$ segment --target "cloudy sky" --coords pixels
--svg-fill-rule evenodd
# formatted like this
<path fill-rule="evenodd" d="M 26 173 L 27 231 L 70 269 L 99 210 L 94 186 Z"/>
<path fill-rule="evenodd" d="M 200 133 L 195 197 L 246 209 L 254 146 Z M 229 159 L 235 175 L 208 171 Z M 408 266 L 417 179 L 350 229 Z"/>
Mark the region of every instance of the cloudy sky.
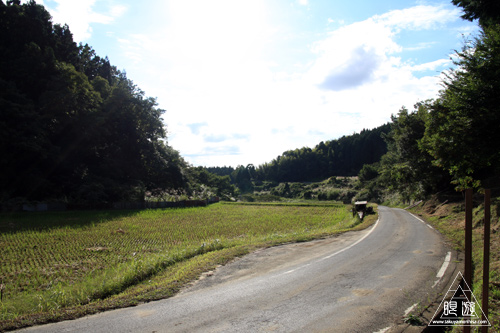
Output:
<path fill-rule="evenodd" d="M 285 151 L 306 146 L 312 148 L 318 143 L 382 125 L 403 106 L 412 108 L 415 102 L 435 97 L 440 88 L 440 73 L 451 66 L 450 56 L 463 45 L 464 37 L 477 32 L 477 24 L 460 19 L 461 11 L 449 1 L 367 0 L 154 0 L 147 1 L 125 0 L 37 0 L 49 10 L 55 23 L 68 24 L 76 42 L 89 43 L 101 57 L 106 56 L 150 97 L 156 97 L 160 108 L 165 109 L 164 119 L 168 133 L 168 143 L 193 165 L 216 166 L 258 165 L 270 161 Z"/>

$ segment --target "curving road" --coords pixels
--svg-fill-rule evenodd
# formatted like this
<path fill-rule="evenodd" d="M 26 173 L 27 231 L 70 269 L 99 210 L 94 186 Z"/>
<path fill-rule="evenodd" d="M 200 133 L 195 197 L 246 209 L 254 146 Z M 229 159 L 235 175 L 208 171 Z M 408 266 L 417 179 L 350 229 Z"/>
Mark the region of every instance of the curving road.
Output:
<path fill-rule="evenodd" d="M 379 206 L 380 219 L 373 227 L 360 232 L 351 232 L 332 238 L 310 242 L 286 245 L 258 251 L 208 274 L 175 297 L 130 308 L 111 311 L 71 321 L 29 328 L 24 331 L 51 332 L 274 332 L 385 332 L 389 330 L 397 330 L 395 325 L 413 305 L 421 301 L 427 302 L 444 289 L 447 281 L 446 272 L 454 270 L 449 251 L 439 233 L 419 219 L 403 210 Z"/>

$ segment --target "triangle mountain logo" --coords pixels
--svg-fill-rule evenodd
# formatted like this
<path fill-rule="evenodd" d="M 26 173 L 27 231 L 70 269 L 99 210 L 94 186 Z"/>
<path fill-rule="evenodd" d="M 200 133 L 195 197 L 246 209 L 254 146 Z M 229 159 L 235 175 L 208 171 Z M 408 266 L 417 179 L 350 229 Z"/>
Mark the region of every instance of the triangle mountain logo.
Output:
<path fill-rule="evenodd" d="M 456 277 L 442 301 L 440 305 L 429 324 L 429 326 L 451 326 L 455 325 L 470 326 L 491 326 L 490 322 L 489 322 L 471 290 L 460 271 Z"/>

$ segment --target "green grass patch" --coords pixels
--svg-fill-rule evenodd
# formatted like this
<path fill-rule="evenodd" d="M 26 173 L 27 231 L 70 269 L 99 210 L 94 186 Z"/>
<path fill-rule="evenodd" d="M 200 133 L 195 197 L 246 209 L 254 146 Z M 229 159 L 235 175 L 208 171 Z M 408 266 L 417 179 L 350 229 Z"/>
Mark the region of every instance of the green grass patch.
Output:
<path fill-rule="evenodd" d="M 363 228 L 374 222 L 375 215 L 368 216 L 362 224 L 351 216 L 350 207 L 340 204 L 321 204 L 313 203 L 247 204 L 216 204 L 208 207 L 133 211 L 60 212 L 54 213 L 29 213 L 0 215 L 0 246 L 2 253 L 0 264 L 0 282 L 4 287 L 0 304 L 0 330 L 16 328 L 33 324 L 72 318 L 108 309 L 134 305 L 139 303 L 171 296 L 187 283 L 197 278 L 201 273 L 257 248 L 324 237 L 354 228 Z"/>
<path fill-rule="evenodd" d="M 264 201 L 246 202 L 221 202 L 222 205 L 236 205 L 257 206 L 297 206 L 320 207 L 334 207 L 341 208 L 347 206 L 339 202 L 332 202 L 313 200 L 306 200 L 288 199 L 288 201 L 284 201 L 268 202 Z"/>

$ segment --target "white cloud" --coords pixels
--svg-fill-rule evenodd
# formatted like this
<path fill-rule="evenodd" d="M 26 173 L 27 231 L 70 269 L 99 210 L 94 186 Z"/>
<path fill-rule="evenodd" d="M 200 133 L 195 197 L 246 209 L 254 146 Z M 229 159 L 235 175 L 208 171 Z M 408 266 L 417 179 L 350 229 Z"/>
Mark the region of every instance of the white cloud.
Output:
<path fill-rule="evenodd" d="M 373 17 L 374 21 L 392 27 L 395 29 L 408 29 L 413 30 L 430 29 L 434 29 L 441 27 L 445 24 L 458 18 L 460 14 L 460 10 L 456 7 L 451 8 L 440 5 L 436 6 L 426 5 L 420 5 L 414 7 L 401 10 L 394 10 L 382 15 L 377 15 Z"/>
<path fill-rule="evenodd" d="M 57 4 L 56 8 L 47 7 L 53 17 L 53 23 L 68 24 L 73 35 L 75 41 L 82 42 L 90 38 L 92 33 L 91 23 L 110 24 L 118 17 L 124 14 L 128 7 L 121 5 L 113 5 L 108 8 L 108 13 L 105 14 L 97 12 L 93 10 L 96 0 L 80 0 L 76 1 L 72 0 L 54 0 Z"/>
<path fill-rule="evenodd" d="M 271 160 L 286 150 L 315 145 L 320 142 L 383 124 L 404 105 L 409 107 L 419 100 L 435 97 L 440 88 L 438 75 L 418 77 L 413 73 L 429 70 L 436 70 L 448 64 L 448 59 L 438 59 L 429 63 L 415 65 L 402 61 L 401 54 L 403 47 L 397 43 L 398 34 L 404 30 L 436 29 L 446 22 L 457 19 L 458 15 L 454 10 L 433 6 L 418 6 L 404 10 L 392 12 L 338 28 L 311 46 L 311 51 L 317 56 L 305 73 L 274 73 L 266 63 L 250 61 L 254 58 L 238 57 L 247 61 L 247 67 L 230 63 L 218 67 L 212 72 L 200 67 L 204 73 L 199 76 L 191 76 L 190 71 L 182 70 L 186 77 L 199 79 L 203 86 L 174 97 L 176 101 L 171 104 L 172 116 L 167 118 L 174 132 L 171 142 L 181 153 L 185 152 L 192 163 L 206 165 L 231 165 L 252 163 L 259 164 Z M 198 122 L 209 124 L 196 135 L 183 125 L 183 120 L 190 111 Z M 243 141 L 228 135 L 223 135 L 229 132 L 249 133 Z M 218 77 L 206 76 L 209 72 Z M 214 154 L 206 155 L 207 149 Z"/>
<path fill-rule="evenodd" d="M 338 91 L 356 87 L 366 82 L 370 81 L 373 77 L 375 72 L 383 59 L 377 55 L 374 49 L 366 48 L 364 45 L 352 50 L 349 60 L 332 69 L 328 74 L 324 81 L 320 85 L 321 88 L 329 90 Z"/>
<path fill-rule="evenodd" d="M 422 43 L 418 43 L 414 46 L 409 47 L 405 47 L 404 50 L 409 51 L 415 51 L 419 50 L 428 49 L 432 47 L 437 43 L 435 42 L 424 42 Z"/>
<path fill-rule="evenodd" d="M 435 96 L 439 88 L 439 77 L 435 75 L 419 77 L 414 74 L 439 69 L 447 64 L 448 59 L 436 59 L 424 64 L 414 64 L 402 59 L 403 47 L 397 41 L 401 32 L 440 28 L 460 16 L 452 6 L 419 6 L 390 12 L 348 25 L 338 19 L 327 22 L 343 25 L 313 42 L 299 45 L 301 55 L 308 52 L 308 62 L 301 59 L 293 60 L 299 67 L 280 67 L 283 57 L 293 56 L 274 50 L 281 40 L 303 34 L 273 21 L 269 2 L 264 0 L 235 1 L 231 0 L 182 0 L 156 4 L 158 19 L 139 29 L 132 35 L 124 35 L 117 31 L 116 36 L 129 77 L 150 96 L 157 96 L 160 107 L 167 110 L 164 116 L 168 131 L 169 143 L 192 163 L 198 165 L 231 165 L 268 162 L 286 150 L 315 145 L 320 142 L 383 124 L 403 105 L 410 106 L 415 102 Z M 123 6 L 110 7 L 97 13 L 95 0 L 56 0 L 58 6 L 51 12 L 56 22 L 67 22 L 77 41 L 90 37 L 93 23 L 108 24 L 128 10 Z M 299 5 L 308 5 L 308 1 L 298 0 Z M 419 49 L 433 44 L 416 44 Z"/>
<path fill-rule="evenodd" d="M 373 96 L 371 100 L 377 100 L 377 96 L 387 96 L 387 91 L 399 92 L 386 101 L 401 103 L 411 96 L 423 98 L 431 97 L 438 89 L 439 78 L 434 76 L 426 80 L 420 80 L 413 76 L 413 71 L 434 70 L 449 63 L 449 59 L 439 59 L 435 61 L 415 66 L 403 63 L 398 55 L 403 51 L 403 47 L 396 42 L 398 35 L 402 29 L 409 30 L 434 29 L 446 22 L 456 20 L 459 15 L 457 11 L 438 6 L 418 6 L 402 10 L 392 11 L 382 15 L 375 16 L 367 20 L 342 27 L 330 33 L 326 39 L 317 42 L 312 50 L 317 53 L 318 57 L 308 74 L 310 82 L 323 89 L 335 92 L 347 90 L 354 90 L 358 96 Z M 384 103 L 387 108 L 388 102 L 364 107 L 372 108 L 380 108 L 379 114 L 387 114 L 387 110 L 382 109 Z M 406 91 L 401 93 L 401 88 L 403 83 L 412 87 L 411 94 Z M 336 96 L 337 101 L 349 93 Z M 432 83 L 430 87 L 419 85 L 424 82 L 427 84 Z M 347 109 L 356 109 L 354 106 Z"/>
<path fill-rule="evenodd" d="M 393 54 L 401 51 L 402 47 L 394 41 L 394 33 L 391 28 L 372 19 L 363 21 L 342 27 L 330 33 L 326 39 L 317 42 L 312 49 L 317 53 L 318 57 L 308 74 L 311 83 L 318 85 L 322 88 L 337 91 L 354 88 L 376 78 L 377 74 L 385 62 L 391 61 L 389 57 Z"/>
<path fill-rule="evenodd" d="M 127 7 L 122 5 L 113 5 L 110 9 L 110 15 L 114 18 L 120 17 L 127 11 Z"/>
<path fill-rule="evenodd" d="M 452 61 L 449 59 L 438 59 L 438 60 L 430 62 L 412 66 L 411 69 L 413 71 L 420 71 L 439 70 L 443 70 L 445 66 L 447 66 L 451 65 Z"/>

